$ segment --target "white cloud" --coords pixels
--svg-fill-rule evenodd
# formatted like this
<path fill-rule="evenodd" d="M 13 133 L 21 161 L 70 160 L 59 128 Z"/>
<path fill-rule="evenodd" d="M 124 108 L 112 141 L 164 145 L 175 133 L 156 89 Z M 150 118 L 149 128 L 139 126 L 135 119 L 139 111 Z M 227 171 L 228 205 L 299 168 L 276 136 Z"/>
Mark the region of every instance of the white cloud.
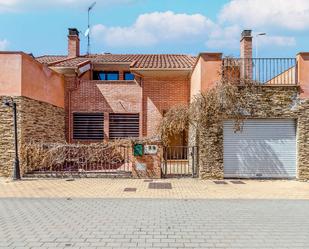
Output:
<path fill-rule="evenodd" d="M 288 36 L 286 31 L 305 30 L 309 28 L 309 0 L 230 0 L 229 3 L 225 4 L 218 14 L 218 19 L 213 21 L 201 14 L 197 14 L 175 13 L 171 11 L 146 13 L 139 15 L 133 24 L 128 26 L 106 26 L 100 23 L 92 27 L 91 34 L 95 41 L 102 44 L 106 47 L 120 47 L 124 48 L 133 47 L 146 47 L 169 43 L 169 45 L 174 43 L 193 44 L 204 44 L 208 49 L 219 50 L 228 49 L 229 51 L 238 49 L 241 29 L 246 28 L 267 32 L 267 36 L 260 39 L 259 46 L 272 47 L 290 47 L 296 45 L 296 40 L 293 36 Z M 93 0 L 0 0 L 0 11 L 24 11 L 32 9 L 67 8 L 75 8 L 86 9 Z M 105 5 L 116 4 L 128 4 L 140 2 L 142 0 L 97 0 L 98 7 Z M 0 45 L 7 48 L 7 44 L 3 45 Z"/>
<path fill-rule="evenodd" d="M 230 21 L 225 23 L 221 22 L 216 23 L 205 16 L 200 14 L 178 14 L 171 11 L 165 12 L 156 12 L 143 14 L 137 17 L 136 21 L 131 26 L 113 27 L 114 26 L 107 27 L 102 24 L 98 24 L 93 27 L 91 33 L 96 42 L 102 43 L 106 46 L 113 47 L 139 47 L 141 46 L 148 47 L 167 42 L 184 43 L 196 42 L 203 44 L 210 49 L 217 50 L 227 49 L 232 50 L 239 48 L 240 34 L 242 30 L 242 25 L 237 22 Z M 269 34 L 261 40 L 259 46 L 269 46 L 286 47 L 295 46 L 296 42 L 294 37 L 282 35 L 273 35 L 271 31 Z M 247 0 L 233 0 L 230 4 L 236 2 L 247 3 Z M 226 11 L 229 5 L 226 5 L 222 11 L 220 18 L 222 18 L 222 14 Z"/>
<path fill-rule="evenodd" d="M 266 36 L 262 38 L 264 39 L 259 39 L 258 41 L 260 46 L 272 46 L 289 47 L 294 46 L 296 45 L 296 41 L 295 37 L 285 36 Z"/>
<path fill-rule="evenodd" d="M 240 24 L 244 27 L 255 28 L 267 28 L 280 27 L 292 30 L 301 30 L 308 29 L 309 25 L 309 0 L 232 0 L 224 6 L 219 15 L 219 19 L 221 23 L 227 23 Z"/>
<path fill-rule="evenodd" d="M 215 24 L 208 18 L 200 14 L 195 14 L 191 15 L 187 14 L 176 14 L 170 10 L 166 12 L 156 12 L 143 14 L 138 17 L 133 25 L 125 27 L 107 27 L 101 24 L 95 25 L 92 30 L 92 34 L 97 41 L 102 41 L 111 46 L 149 46 L 154 45 L 160 42 L 169 41 L 179 41 L 182 39 L 193 40 L 199 37 L 206 37 L 208 32 L 213 29 Z"/>
<path fill-rule="evenodd" d="M 61 8 L 65 7 L 72 8 L 80 8 L 87 9 L 88 6 L 94 2 L 94 0 L 0 0 L 0 12 L 11 12 L 29 10 L 38 9 Z M 139 0 L 97 0 L 97 7 L 104 6 L 112 4 L 129 4 L 135 2 Z"/>
<path fill-rule="evenodd" d="M 4 51 L 8 49 L 9 43 L 5 38 L 4 40 L 0 40 L 0 51 Z"/>
<path fill-rule="evenodd" d="M 239 46 L 239 38 L 241 30 L 239 26 L 236 25 L 224 27 L 218 25 L 210 32 L 209 37 L 205 44 L 206 44 L 206 46 L 212 49 L 220 49 L 224 48 L 237 49 Z"/>

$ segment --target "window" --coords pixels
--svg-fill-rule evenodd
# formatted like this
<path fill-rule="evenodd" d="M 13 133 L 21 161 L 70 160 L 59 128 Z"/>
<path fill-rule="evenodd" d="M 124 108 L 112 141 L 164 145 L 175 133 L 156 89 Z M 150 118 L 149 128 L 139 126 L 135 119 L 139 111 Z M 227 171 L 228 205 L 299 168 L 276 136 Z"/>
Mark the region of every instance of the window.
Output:
<path fill-rule="evenodd" d="M 135 75 L 129 72 L 125 72 L 124 75 L 124 80 L 134 80 L 135 79 Z"/>
<path fill-rule="evenodd" d="M 115 71 L 114 72 L 102 71 L 94 71 L 93 74 L 93 80 L 119 80 L 119 72 Z"/>
<path fill-rule="evenodd" d="M 104 138 L 104 114 L 102 113 L 73 113 L 73 139 L 84 140 L 103 140 Z"/>
<path fill-rule="evenodd" d="M 118 138 L 135 137 L 139 137 L 139 114 L 114 114 L 114 113 L 109 115 L 109 138 L 112 139 Z"/>

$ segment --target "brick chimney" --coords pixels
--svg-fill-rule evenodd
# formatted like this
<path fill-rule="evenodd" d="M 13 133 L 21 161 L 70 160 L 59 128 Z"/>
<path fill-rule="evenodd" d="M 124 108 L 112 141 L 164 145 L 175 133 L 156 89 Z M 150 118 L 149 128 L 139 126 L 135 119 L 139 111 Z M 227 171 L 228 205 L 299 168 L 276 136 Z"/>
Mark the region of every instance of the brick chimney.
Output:
<path fill-rule="evenodd" d="M 79 31 L 75 28 L 69 28 L 68 43 L 68 57 L 76 57 L 80 56 L 80 46 Z"/>
<path fill-rule="evenodd" d="M 241 75 L 243 78 L 252 79 L 252 41 L 253 39 L 251 30 L 245 30 L 241 33 L 240 48 L 240 56 L 243 60 L 242 65 Z"/>

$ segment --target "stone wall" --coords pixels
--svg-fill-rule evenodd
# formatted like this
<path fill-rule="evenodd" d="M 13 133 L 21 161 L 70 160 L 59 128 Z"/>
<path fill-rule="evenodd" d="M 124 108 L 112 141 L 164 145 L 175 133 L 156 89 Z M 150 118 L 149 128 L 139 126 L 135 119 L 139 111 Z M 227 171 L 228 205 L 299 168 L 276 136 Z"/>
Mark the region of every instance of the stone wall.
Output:
<path fill-rule="evenodd" d="M 309 179 L 309 129 L 308 125 L 309 121 L 309 100 L 305 101 L 299 99 L 299 88 L 296 86 L 261 86 L 257 93 L 258 97 L 254 101 L 249 99 L 248 99 L 256 109 L 254 116 L 250 116 L 246 118 L 290 118 L 297 120 L 297 126 L 298 155 L 297 159 L 298 179 Z M 200 130 L 199 139 L 200 152 L 199 157 L 200 178 L 205 179 L 221 179 L 224 177 L 223 154 L 223 122 L 222 122 L 210 128 Z"/>
<path fill-rule="evenodd" d="M 14 130 L 13 123 L 13 112 L 11 108 L 6 108 L 8 107 L 3 106 L 3 102 L 5 99 L 5 97 L 0 96 L 0 176 L 8 176 L 11 174 L 11 170 L 13 165 L 14 155 L 14 137 L 13 128 Z M 19 114 L 20 100 L 21 99 L 15 99 L 16 102 L 18 107 L 18 114 Z M 20 118 L 20 115 L 17 116 Z"/>
<path fill-rule="evenodd" d="M 300 180 L 309 180 L 309 100 L 307 100 L 300 103 L 300 107 L 298 108 L 297 137 L 297 149 L 298 153 L 297 158 L 297 162 L 298 176 Z"/>
<path fill-rule="evenodd" d="M 18 129 L 19 145 L 29 142 L 65 142 L 64 123 L 64 109 L 42 102 L 23 97 L 14 97 L 14 101 L 17 103 L 18 125 Z M 10 176 L 12 173 L 14 157 L 14 144 L 13 121 L 13 112 L 11 108 L 7 108 L 2 105 L 0 107 L 0 176 Z M 1 103 L 10 97 L 0 96 Z"/>

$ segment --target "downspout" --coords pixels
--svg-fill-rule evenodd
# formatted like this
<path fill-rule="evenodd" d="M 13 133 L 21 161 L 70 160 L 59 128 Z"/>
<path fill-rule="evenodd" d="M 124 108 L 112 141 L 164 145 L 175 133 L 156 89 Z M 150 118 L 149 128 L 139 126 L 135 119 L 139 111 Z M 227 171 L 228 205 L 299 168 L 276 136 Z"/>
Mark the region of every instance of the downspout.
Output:
<path fill-rule="evenodd" d="M 71 92 L 72 92 L 78 89 L 79 84 L 80 86 L 81 81 L 79 77 L 80 77 L 86 73 L 86 72 L 83 73 L 79 75 L 78 69 L 75 70 L 75 75 L 74 86 L 73 88 L 69 88 L 68 95 L 69 102 L 68 105 L 68 110 L 69 114 L 68 119 L 68 129 L 69 135 L 68 139 L 69 143 L 72 143 L 72 131 L 71 127 L 72 123 L 71 112 Z M 93 69 L 91 64 L 90 73 Z M 90 80 L 92 80 L 92 73 L 91 73 Z"/>
<path fill-rule="evenodd" d="M 71 130 L 72 121 L 71 114 L 72 116 L 71 109 L 71 92 L 72 92 L 78 89 L 78 86 L 80 82 L 80 80 L 77 75 L 76 73 L 74 82 L 74 86 L 73 88 L 69 88 L 68 95 L 69 102 L 68 105 L 68 131 L 69 135 L 68 139 L 69 143 L 72 143 L 72 128 Z"/>

